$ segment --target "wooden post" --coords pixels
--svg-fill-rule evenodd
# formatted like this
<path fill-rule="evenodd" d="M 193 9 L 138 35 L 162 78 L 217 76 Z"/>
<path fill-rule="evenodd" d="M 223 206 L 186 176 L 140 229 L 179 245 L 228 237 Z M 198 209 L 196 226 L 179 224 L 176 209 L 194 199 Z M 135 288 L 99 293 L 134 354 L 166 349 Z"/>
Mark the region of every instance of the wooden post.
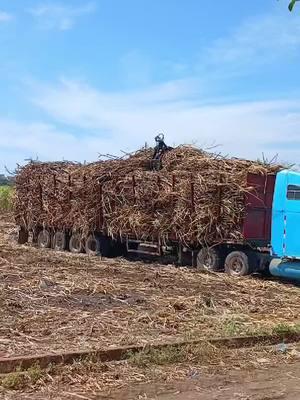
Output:
<path fill-rule="evenodd" d="M 53 175 L 53 179 L 54 191 L 54 197 L 56 195 L 56 191 L 57 187 L 56 177 L 54 173 Z"/>
<path fill-rule="evenodd" d="M 160 191 L 161 187 L 161 180 L 160 176 L 157 176 L 157 182 L 158 188 Z"/>
<path fill-rule="evenodd" d="M 69 203 L 70 203 L 72 199 L 71 186 L 72 186 L 71 177 L 69 173 L 68 175 L 68 180 L 69 196 Z"/>
<path fill-rule="evenodd" d="M 222 186 L 221 186 L 223 181 L 222 176 L 220 173 L 219 180 L 219 185 L 217 193 L 218 204 L 217 217 L 218 222 L 220 222 L 221 217 L 221 213 L 222 197 Z"/>
<path fill-rule="evenodd" d="M 103 187 L 101 183 L 99 186 L 99 202 L 100 206 L 99 211 L 99 229 L 101 230 L 103 227 L 104 223 L 103 206 Z"/>
<path fill-rule="evenodd" d="M 39 179 L 39 192 L 40 208 L 42 212 L 43 210 L 43 194 L 41 182 Z"/>
<path fill-rule="evenodd" d="M 172 193 L 173 193 L 172 198 L 173 208 L 175 205 L 175 192 L 176 182 L 176 178 L 174 174 L 172 174 Z"/>
<path fill-rule="evenodd" d="M 193 179 L 191 175 L 191 208 L 193 213 L 195 211 L 194 196 L 194 183 L 192 179 Z"/>
<path fill-rule="evenodd" d="M 176 178 L 174 174 L 172 176 L 172 191 L 175 192 Z"/>
<path fill-rule="evenodd" d="M 84 173 L 83 178 L 83 187 L 84 199 L 86 203 L 86 196 L 87 198 L 86 194 L 87 196 L 86 187 L 86 176 Z"/>
<path fill-rule="evenodd" d="M 135 203 L 136 197 L 136 190 L 135 192 L 136 184 L 135 177 L 136 176 L 132 175 L 132 186 L 134 199 L 134 203 Z"/>

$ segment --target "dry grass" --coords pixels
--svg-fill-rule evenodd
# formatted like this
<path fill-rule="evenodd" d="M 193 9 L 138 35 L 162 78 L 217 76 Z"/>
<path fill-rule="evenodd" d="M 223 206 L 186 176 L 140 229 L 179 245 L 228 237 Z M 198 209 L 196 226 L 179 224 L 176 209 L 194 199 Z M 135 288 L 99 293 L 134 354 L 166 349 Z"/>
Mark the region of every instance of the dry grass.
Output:
<path fill-rule="evenodd" d="M 9 216 L 4 216 L 0 222 L 0 304 L 1 314 L 0 337 L 0 356 L 89 349 L 126 344 L 146 344 L 183 339 L 230 335 L 272 333 L 286 333 L 299 331 L 299 287 L 275 281 L 256 279 L 233 279 L 221 274 L 200 274 L 191 270 L 129 262 L 121 259 L 103 260 L 83 255 L 77 256 L 66 253 L 55 253 L 15 244 L 16 230 Z M 158 382 L 166 384 L 201 376 L 205 373 L 224 374 L 231 370 L 267 368 L 273 365 L 280 365 L 299 359 L 298 351 L 290 350 L 282 352 L 275 347 L 234 350 L 220 349 L 209 346 L 186 346 L 180 349 L 147 350 L 131 356 L 127 361 L 116 363 L 101 363 L 89 358 L 68 366 L 51 366 L 43 371 L 37 365 L 26 371 L 20 371 L 0 377 L 0 396 L 8 400 L 17 399 L 95 399 L 100 394 L 112 398 L 110 392 L 131 386 L 138 388 L 134 398 L 139 398 L 138 385 L 147 382 L 151 385 Z"/>
<path fill-rule="evenodd" d="M 199 338 L 209 338 L 221 336 L 234 336 L 243 334 L 272 333 L 277 329 L 298 329 L 300 308 L 298 287 L 275 281 L 256 279 L 234 279 L 222 274 L 200 274 L 191 270 L 169 266 L 147 265 L 140 262 L 131 263 L 122 259 L 107 260 L 81 255 L 77 256 L 67 253 L 55 253 L 50 250 L 41 251 L 27 246 L 18 246 L 14 243 L 15 229 L 10 221 L 2 219 L 0 227 L 0 297 L 1 316 L 0 337 L 0 356 L 6 356 L 54 351 L 95 349 L 100 347 L 156 343 Z"/>
<path fill-rule="evenodd" d="M 135 387 L 135 396 L 130 398 L 139 399 L 139 384 L 168 384 L 185 380 L 193 380 L 208 374 L 213 374 L 219 377 L 233 370 L 239 371 L 260 368 L 268 369 L 273 365 L 282 365 L 299 360 L 299 353 L 296 348 L 291 347 L 284 353 L 278 351 L 276 347 L 233 350 L 197 347 L 187 347 L 181 350 L 180 354 L 172 352 L 145 352 L 126 361 L 117 363 L 101 363 L 90 360 L 84 360 L 80 362 L 76 362 L 71 365 L 50 367 L 46 370 L 42 371 L 37 367 L 27 371 L 13 373 L 0 378 L 0 396 L 4 395 L 6 399 L 20 398 L 37 399 L 89 399 L 104 398 L 116 398 L 111 394 L 116 391 L 130 387 Z M 115 396 L 120 400 L 123 396 Z"/>

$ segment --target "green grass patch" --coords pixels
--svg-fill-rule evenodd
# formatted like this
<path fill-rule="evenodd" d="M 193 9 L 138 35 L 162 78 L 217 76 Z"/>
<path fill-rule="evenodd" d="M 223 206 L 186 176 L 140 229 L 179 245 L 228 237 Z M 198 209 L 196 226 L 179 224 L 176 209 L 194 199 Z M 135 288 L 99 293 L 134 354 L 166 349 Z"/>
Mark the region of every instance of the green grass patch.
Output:
<path fill-rule="evenodd" d="M 36 384 L 43 379 L 45 375 L 45 371 L 41 369 L 39 365 L 35 365 L 24 371 L 20 370 L 22 369 L 17 369 L 16 372 L 12 372 L 9 374 L 3 375 L 0 379 L 0 385 L 3 389 L 12 390 L 19 390 L 23 389 L 27 387 L 31 387 Z"/>
<path fill-rule="evenodd" d="M 287 335 L 296 334 L 300 333 L 300 324 L 288 325 L 290 324 L 280 323 L 272 328 L 272 333 L 275 334 L 282 336 Z"/>
<path fill-rule="evenodd" d="M 43 379 L 46 373 L 45 371 L 41 369 L 39 365 L 31 366 L 28 370 L 23 371 L 19 369 L 15 372 L 4 375 L 0 378 L 0 386 L 7 390 L 21 390 L 28 387 L 31 387 L 36 384 Z"/>
<path fill-rule="evenodd" d="M 152 364 L 159 365 L 172 364 L 182 362 L 185 358 L 185 354 L 182 348 L 170 347 L 169 349 L 168 347 L 163 349 L 155 349 L 149 348 L 133 354 L 129 354 L 129 363 L 136 366 L 140 367 L 144 367 L 148 366 Z"/>
<path fill-rule="evenodd" d="M 232 337 L 236 336 L 240 336 L 246 334 L 246 333 L 249 328 L 250 322 L 248 316 L 242 315 L 226 315 L 221 321 L 221 325 L 220 327 L 222 332 L 224 336 Z"/>
<path fill-rule="evenodd" d="M 13 195 L 14 191 L 13 187 L 9 186 L 0 186 L 0 211 L 3 212 L 7 212 L 12 210 L 13 208 Z"/>
<path fill-rule="evenodd" d="M 208 343 L 203 344 L 176 346 L 167 346 L 160 349 L 151 348 L 146 348 L 140 352 L 128 354 L 128 363 L 135 366 L 144 368 L 153 365 L 166 365 L 184 363 L 198 362 L 203 363 L 211 362 L 220 356 L 220 350 Z"/>

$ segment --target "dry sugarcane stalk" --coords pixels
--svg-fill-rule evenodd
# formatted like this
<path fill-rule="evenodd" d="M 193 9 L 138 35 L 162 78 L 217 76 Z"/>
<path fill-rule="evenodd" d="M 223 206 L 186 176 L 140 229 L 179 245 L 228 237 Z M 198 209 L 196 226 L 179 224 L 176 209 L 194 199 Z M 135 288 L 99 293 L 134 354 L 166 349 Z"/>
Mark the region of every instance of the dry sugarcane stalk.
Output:
<path fill-rule="evenodd" d="M 31 162 L 24 167 L 19 168 L 16 180 L 15 214 L 17 222 L 31 229 L 37 226 L 45 226 L 56 229 L 70 229 L 79 230 L 85 234 L 102 228 L 110 235 L 115 236 L 133 234 L 141 238 L 160 237 L 166 239 L 171 236 L 185 243 L 211 243 L 225 240 L 242 240 L 241 226 L 245 210 L 244 194 L 256 188 L 247 187 L 247 174 L 252 173 L 265 175 L 275 173 L 280 170 L 281 166 L 245 160 L 224 158 L 219 154 L 214 154 L 189 146 L 180 146 L 164 155 L 162 168 L 159 172 L 150 170 L 149 163 L 154 149 L 143 149 L 127 157 L 115 158 L 84 165 L 68 162 L 59 162 L 49 163 Z M 99 227 L 99 215 L 103 212 L 103 225 Z M 103 202 L 99 197 L 100 189 Z"/>

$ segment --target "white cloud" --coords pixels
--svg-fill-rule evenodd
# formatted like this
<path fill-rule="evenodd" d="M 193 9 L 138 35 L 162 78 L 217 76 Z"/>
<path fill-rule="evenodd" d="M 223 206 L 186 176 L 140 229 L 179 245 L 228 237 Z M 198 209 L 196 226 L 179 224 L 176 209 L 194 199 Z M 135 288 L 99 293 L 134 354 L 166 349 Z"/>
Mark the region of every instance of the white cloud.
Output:
<path fill-rule="evenodd" d="M 56 29 L 64 31 L 72 29 L 78 18 L 86 15 L 90 14 L 96 10 L 96 4 L 93 2 L 89 2 L 81 6 L 68 6 L 58 3 L 51 3 L 40 5 L 28 11 L 37 19 L 39 26 L 43 29 Z"/>
<path fill-rule="evenodd" d="M 8 22 L 12 20 L 14 18 L 13 15 L 6 12 L 0 10 L 0 23 L 3 22 Z"/>
<path fill-rule="evenodd" d="M 53 122 L 49 124 L 39 122 L 29 123 L 12 121 L 0 117 L 0 132 L 5 133 L 0 135 L 0 171 L 6 165 L 13 169 L 16 162 L 21 162 L 26 158 L 38 156 L 42 160 L 68 159 L 82 161 L 86 160 L 91 161 L 97 159 L 99 153 L 119 154 L 120 150 L 134 151 L 145 143 L 152 144 L 154 136 L 159 132 L 165 132 L 167 144 L 194 143 L 200 146 L 208 147 L 212 144 L 220 144 L 218 151 L 229 155 L 255 159 L 264 155 L 270 159 L 278 152 L 280 160 L 298 163 L 298 150 L 300 143 L 300 100 L 288 101 L 235 102 L 228 104 L 202 104 L 188 99 L 189 92 L 193 95 L 191 82 L 177 81 L 140 92 L 117 94 L 105 93 L 78 82 L 63 81 L 55 86 L 39 85 L 36 89 L 35 104 L 51 117 Z"/>
<path fill-rule="evenodd" d="M 61 130 L 54 124 L 18 122 L 0 117 L 0 132 L 2 132 L 0 139 L 0 173 L 4 171 L 5 166 L 12 170 L 16 167 L 16 163 L 23 164 L 25 159 L 54 160 L 95 160 L 98 156 L 98 152 L 111 150 L 111 144 L 105 139 L 95 136 L 91 133 L 83 137 L 79 137 L 72 133 L 72 129 L 68 130 Z"/>
<path fill-rule="evenodd" d="M 214 142 L 221 145 L 220 150 L 224 153 L 250 158 L 256 158 L 261 156 L 263 151 L 267 157 L 272 157 L 278 152 L 282 160 L 297 161 L 294 149 L 293 143 L 300 142 L 299 125 L 300 121 L 300 101 L 269 101 L 203 105 L 187 99 L 189 84 L 184 85 L 184 81 L 175 82 L 141 92 L 121 94 L 108 94 L 78 83 L 65 81 L 55 87 L 39 87 L 35 100 L 36 104 L 58 122 L 80 129 L 84 132 L 94 132 L 94 139 L 104 137 L 111 153 L 124 148 L 133 150 L 145 142 L 152 143 L 154 135 L 161 131 L 165 132 L 169 143 L 173 144 L 197 142 L 200 146 L 207 146 Z M 181 87 L 186 90 L 181 94 Z M 283 139 L 286 144 L 283 149 Z"/>

